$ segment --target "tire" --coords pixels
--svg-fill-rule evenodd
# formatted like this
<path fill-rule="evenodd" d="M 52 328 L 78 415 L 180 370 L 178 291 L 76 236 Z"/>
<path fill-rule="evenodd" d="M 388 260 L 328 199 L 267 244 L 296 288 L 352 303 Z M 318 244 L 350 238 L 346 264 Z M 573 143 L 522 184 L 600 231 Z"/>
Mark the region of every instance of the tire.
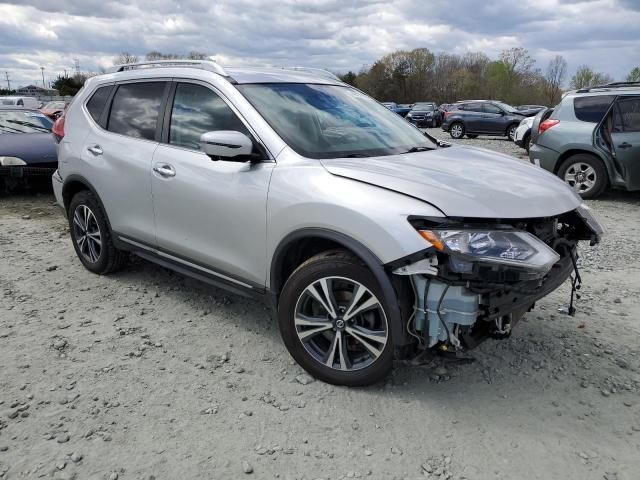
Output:
<path fill-rule="evenodd" d="M 576 154 L 566 159 L 561 165 L 558 171 L 558 176 L 570 186 L 575 189 L 582 198 L 589 199 L 598 197 L 603 193 L 607 186 L 608 182 L 607 173 L 603 163 L 597 158 L 589 154 Z M 578 186 L 576 189 L 576 182 Z"/>
<path fill-rule="evenodd" d="M 449 128 L 449 132 L 451 137 L 455 139 L 460 139 L 464 137 L 465 133 L 465 129 L 464 125 L 460 122 L 454 122 Z"/>
<path fill-rule="evenodd" d="M 85 190 L 78 193 L 73 197 L 69 205 L 68 214 L 69 227 L 73 245 L 78 257 L 86 269 L 97 274 L 105 274 L 119 270 L 124 266 L 128 257 L 127 253 L 118 249 L 114 246 L 106 215 L 99 201 L 93 193 Z"/>
<path fill-rule="evenodd" d="M 432 121 L 430 126 L 433 128 L 437 128 L 438 126 L 437 118 L 436 120 L 435 117 Z"/>
<path fill-rule="evenodd" d="M 530 150 L 531 140 L 531 136 L 530 134 L 526 136 L 524 140 L 524 147 L 527 153 L 528 154 Z"/>
<path fill-rule="evenodd" d="M 476 134 L 469 134 L 465 135 L 470 139 L 474 139 L 478 137 L 478 135 Z"/>
<path fill-rule="evenodd" d="M 292 357 L 311 375 L 327 383 L 346 386 L 364 386 L 380 381 L 390 372 L 393 360 L 393 343 L 387 313 L 388 309 L 384 302 L 382 292 L 373 275 L 357 258 L 343 250 L 332 250 L 316 255 L 303 263 L 293 272 L 284 285 L 278 306 L 279 325 L 282 338 Z M 356 300 L 354 314 L 350 313 L 354 296 Z M 362 332 L 369 337 L 361 337 Z M 324 292 L 331 292 L 330 297 Z"/>
<path fill-rule="evenodd" d="M 516 123 L 509 125 L 507 129 L 506 130 L 506 135 L 509 139 L 510 141 L 514 141 L 515 136 L 515 132 L 518 127 L 518 124 L 514 124 Z"/>

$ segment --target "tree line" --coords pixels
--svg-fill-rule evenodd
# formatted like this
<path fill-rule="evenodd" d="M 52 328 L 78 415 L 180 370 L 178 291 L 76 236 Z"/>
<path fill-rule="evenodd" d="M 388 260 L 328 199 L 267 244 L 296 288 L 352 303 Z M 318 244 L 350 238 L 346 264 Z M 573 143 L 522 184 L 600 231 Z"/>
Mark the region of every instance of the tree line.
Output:
<path fill-rule="evenodd" d="M 567 73 L 567 62 L 560 54 L 551 59 L 545 69 L 537 68 L 536 62 L 525 48 L 517 47 L 502 51 L 496 60 L 481 52 L 472 52 L 461 55 L 442 52 L 435 53 L 424 47 L 411 50 L 399 50 L 384 56 L 369 66 L 365 66 L 357 73 L 352 71 L 339 75 L 342 80 L 353 85 L 381 101 L 394 101 L 398 103 L 413 103 L 419 101 L 434 101 L 438 103 L 448 103 L 465 99 L 496 99 L 512 104 L 531 104 L 554 105 L 558 103 L 565 88 Z M 589 65 L 581 65 L 570 79 L 568 88 L 576 89 L 613 82 L 611 75 L 594 71 Z M 625 81 L 640 81 L 640 67 L 635 67 Z"/>

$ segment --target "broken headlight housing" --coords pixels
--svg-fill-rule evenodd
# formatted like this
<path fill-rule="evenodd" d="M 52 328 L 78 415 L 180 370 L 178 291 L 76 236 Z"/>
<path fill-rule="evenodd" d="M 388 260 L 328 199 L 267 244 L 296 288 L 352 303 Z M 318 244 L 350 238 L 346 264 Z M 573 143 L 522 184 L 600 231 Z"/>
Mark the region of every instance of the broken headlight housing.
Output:
<path fill-rule="evenodd" d="M 452 271 L 462 273 L 471 273 L 474 263 L 490 264 L 498 266 L 504 266 L 527 270 L 539 276 L 544 276 L 560 258 L 559 254 L 535 236 L 527 232 L 515 230 L 483 230 L 461 229 L 440 229 L 426 230 L 420 229 L 418 233 L 437 250 L 450 255 L 450 267 Z"/>

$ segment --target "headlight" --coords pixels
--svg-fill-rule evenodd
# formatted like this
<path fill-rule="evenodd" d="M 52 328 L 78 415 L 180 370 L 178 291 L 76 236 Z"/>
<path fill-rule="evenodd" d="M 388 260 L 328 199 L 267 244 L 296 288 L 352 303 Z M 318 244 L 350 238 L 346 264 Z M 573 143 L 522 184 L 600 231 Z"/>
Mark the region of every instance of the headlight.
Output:
<path fill-rule="evenodd" d="M 27 165 L 25 161 L 19 158 L 15 157 L 4 156 L 0 156 L 0 166 L 22 166 Z"/>
<path fill-rule="evenodd" d="M 503 230 L 419 230 L 420 235 L 438 250 L 469 261 L 508 265 L 536 271 L 545 275 L 560 258 L 556 252 L 539 239 L 527 232 Z"/>
<path fill-rule="evenodd" d="M 592 240 L 592 244 L 600 243 L 599 242 L 604 231 L 603 227 L 591 209 L 584 202 L 576 208 L 576 212 L 582 219 L 592 231 L 595 237 Z"/>

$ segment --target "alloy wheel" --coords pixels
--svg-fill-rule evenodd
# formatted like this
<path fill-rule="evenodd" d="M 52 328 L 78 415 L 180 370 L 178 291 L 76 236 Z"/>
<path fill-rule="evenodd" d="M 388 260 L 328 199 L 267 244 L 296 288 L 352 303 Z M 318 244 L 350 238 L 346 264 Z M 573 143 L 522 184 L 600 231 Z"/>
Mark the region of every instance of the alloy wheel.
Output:
<path fill-rule="evenodd" d="M 459 138 L 462 136 L 463 132 L 462 126 L 458 124 L 455 124 L 451 127 L 450 132 L 454 138 Z"/>
<path fill-rule="evenodd" d="M 511 126 L 508 130 L 508 138 L 511 140 L 513 140 L 515 136 L 515 132 L 517 128 L 516 126 Z"/>
<path fill-rule="evenodd" d="M 586 163 L 578 162 L 569 166 L 564 175 L 565 182 L 575 189 L 580 194 L 584 194 L 593 189 L 596 184 L 597 178 L 597 174 L 594 168 Z"/>
<path fill-rule="evenodd" d="M 296 303 L 294 324 L 298 338 L 309 355 L 318 362 L 330 368 L 343 371 L 352 371 L 364 368 L 372 364 L 382 355 L 389 338 L 387 320 L 381 303 L 370 290 L 357 281 L 342 277 L 324 277 L 307 286 L 300 295 Z"/>
<path fill-rule="evenodd" d="M 76 207 L 73 217 L 73 224 L 74 236 L 79 250 L 84 259 L 91 263 L 96 263 L 100 257 L 102 249 L 102 239 L 100 229 L 98 223 L 94 214 L 88 206 L 80 204 Z"/>

